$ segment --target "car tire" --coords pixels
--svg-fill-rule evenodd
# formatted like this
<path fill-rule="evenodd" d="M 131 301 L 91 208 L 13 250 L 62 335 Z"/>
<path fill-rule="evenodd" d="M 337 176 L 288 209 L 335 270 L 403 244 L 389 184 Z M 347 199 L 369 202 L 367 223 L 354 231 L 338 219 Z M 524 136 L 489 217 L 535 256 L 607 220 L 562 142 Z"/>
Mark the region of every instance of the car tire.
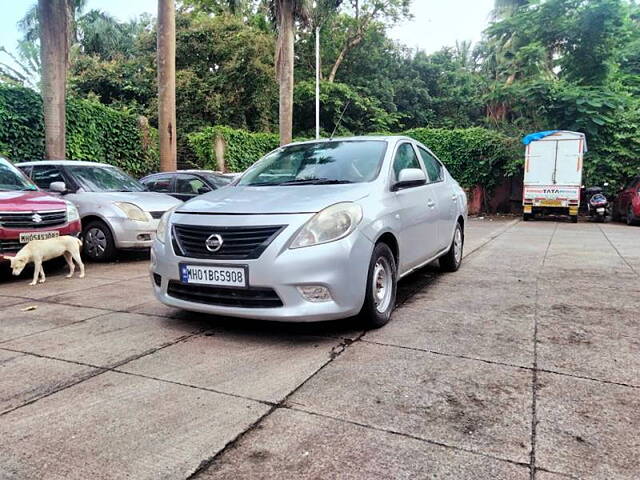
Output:
<path fill-rule="evenodd" d="M 366 287 L 366 291 L 364 304 L 359 315 L 361 320 L 367 328 L 379 328 L 385 325 L 390 321 L 392 313 L 395 307 L 397 288 L 397 268 L 395 258 L 391 250 L 387 244 L 383 243 L 377 243 L 373 251 L 369 266 Z"/>
<path fill-rule="evenodd" d="M 456 227 L 450 247 L 446 254 L 439 258 L 440 270 L 447 272 L 456 272 L 460 267 L 462 261 L 464 242 L 464 233 L 460 223 L 456 223 Z"/>
<path fill-rule="evenodd" d="M 631 204 L 630 206 L 629 204 L 627 211 L 626 217 L 626 221 L 627 225 L 631 225 L 630 226 L 638 224 L 638 220 L 633 213 Z"/>
<path fill-rule="evenodd" d="M 116 252 L 116 248 L 114 239 L 110 229 L 105 223 L 99 220 L 95 220 L 88 223 L 83 229 L 83 255 L 90 260 L 98 262 L 106 262 L 112 260 L 115 256 Z"/>
<path fill-rule="evenodd" d="M 528 221 L 532 220 L 533 216 L 533 215 L 529 213 L 530 214 L 524 213 L 523 216 L 523 221 Z"/>
<path fill-rule="evenodd" d="M 576 224 L 574 223 L 578 223 L 578 216 L 576 215 L 570 215 L 570 222 Z"/>

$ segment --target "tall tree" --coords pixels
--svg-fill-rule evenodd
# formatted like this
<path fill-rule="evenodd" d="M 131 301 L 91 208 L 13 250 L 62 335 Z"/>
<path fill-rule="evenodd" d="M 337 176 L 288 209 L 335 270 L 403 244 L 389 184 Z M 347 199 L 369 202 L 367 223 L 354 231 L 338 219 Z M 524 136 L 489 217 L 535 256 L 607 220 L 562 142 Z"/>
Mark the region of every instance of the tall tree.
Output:
<path fill-rule="evenodd" d="M 176 122 L 175 80 L 175 57 L 176 41 L 175 18 L 175 5 L 174 0 L 158 0 L 157 39 L 158 96 L 158 123 L 160 143 L 160 171 L 171 171 L 177 169 Z"/>
<path fill-rule="evenodd" d="M 70 10 L 67 0 L 38 0 L 38 12 L 42 74 L 41 80 L 45 127 L 45 155 L 51 159 L 63 159 L 65 155 L 65 112 L 66 78 L 68 65 Z"/>
<path fill-rule="evenodd" d="M 270 4 L 272 15 L 275 21 L 278 33 L 276 48 L 276 74 L 279 86 L 279 123 L 280 143 L 283 145 L 292 142 L 293 117 L 294 71 L 294 49 L 296 21 L 307 22 L 309 9 L 308 0 L 271 0 Z"/>

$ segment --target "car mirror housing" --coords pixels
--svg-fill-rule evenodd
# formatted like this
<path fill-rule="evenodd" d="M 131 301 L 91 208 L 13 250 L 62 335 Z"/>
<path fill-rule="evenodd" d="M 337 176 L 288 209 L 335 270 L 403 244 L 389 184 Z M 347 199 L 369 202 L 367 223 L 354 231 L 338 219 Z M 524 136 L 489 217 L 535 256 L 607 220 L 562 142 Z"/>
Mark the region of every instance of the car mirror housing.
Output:
<path fill-rule="evenodd" d="M 67 193 L 67 188 L 65 183 L 63 182 L 52 182 L 49 186 L 49 190 L 52 192 L 63 194 Z"/>
<path fill-rule="evenodd" d="M 398 180 L 393 186 L 392 190 L 395 191 L 402 189 L 407 188 L 418 186 L 426 184 L 427 180 L 426 175 L 423 170 L 416 168 L 407 168 L 401 170 L 398 175 Z"/>

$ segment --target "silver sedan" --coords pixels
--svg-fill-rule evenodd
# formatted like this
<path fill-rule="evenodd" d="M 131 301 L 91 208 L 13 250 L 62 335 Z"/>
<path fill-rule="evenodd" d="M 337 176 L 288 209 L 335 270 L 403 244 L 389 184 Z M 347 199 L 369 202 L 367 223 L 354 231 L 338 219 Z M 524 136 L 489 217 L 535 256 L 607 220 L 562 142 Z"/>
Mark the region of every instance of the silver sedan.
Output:
<path fill-rule="evenodd" d="M 93 260 L 104 261 L 112 259 L 118 249 L 149 249 L 154 238 L 159 220 L 164 213 L 182 202 L 168 195 L 146 191 L 141 184 L 119 169 L 107 164 L 88 162 L 59 160 L 61 161 L 42 161 L 21 163 L 16 165 L 22 170 L 43 190 L 59 194 L 77 206 L 81 217 L 83 230 L 83 255 Z"/>
<path fill-rule="evenodd" d="M 407 137 L 357 137 L 292 144 L 273 151 L 245 172 L 236 184 L 223 190 L 208 193 L 166 213 L 161 219 L 151 257 L 151 279 L 155 294 L 162 303 L 188 310 L 233 316 L 284 321 L 317 321 L 343 318 L 360 314 L 370 327 L 380 327 L 388 322 L 395 305 L 397 280 L 437 259 L 444 271 L 455 271 L 461 265 L 467 209 L 465 193 L 434 154 L 423 145 Z"/>

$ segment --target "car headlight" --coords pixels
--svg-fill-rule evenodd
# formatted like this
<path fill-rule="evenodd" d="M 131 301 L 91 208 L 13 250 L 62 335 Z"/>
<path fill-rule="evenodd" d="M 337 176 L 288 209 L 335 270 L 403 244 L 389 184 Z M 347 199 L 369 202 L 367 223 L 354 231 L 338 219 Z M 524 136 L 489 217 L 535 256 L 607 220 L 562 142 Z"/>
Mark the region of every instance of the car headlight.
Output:
<path fill-rule="evenodd" d="M 158 224 L 156 233 L 156 237 L 158 241 L 164 244 L 165 243 L 165 239 L 167 227 L 169 223 L 169 219 L 171 215 L 177 207 L 173 207 L 173 208 L 165 212 L 162 216 Z"/>
<path fill-rule="evenodd" d="M 69 222 L 73 222 L 79 220 L 80 218 L 78 210 L 75 205 L 70 202 L 66 202 L 66 209 L 67 221 Z"/>
<path fill-rule="evenodd" d="M 125 202 L 114 202 L 114 205 L 119 209 L 131 220 L 145 222 L 149 221 L 149 217 L 141 208 L 134 204 Z"/>
<path fill-rule="evenodd" d="M 338 240 L 347 236 L 354 231 L 357 226 L 362 219 L 363 215 L 362 209 L 359 205 L 349 202 L 343 202 L 328 207 L 314 215 L 297 234 L 290 247 L 292 249 L 327 243 Z"/>

